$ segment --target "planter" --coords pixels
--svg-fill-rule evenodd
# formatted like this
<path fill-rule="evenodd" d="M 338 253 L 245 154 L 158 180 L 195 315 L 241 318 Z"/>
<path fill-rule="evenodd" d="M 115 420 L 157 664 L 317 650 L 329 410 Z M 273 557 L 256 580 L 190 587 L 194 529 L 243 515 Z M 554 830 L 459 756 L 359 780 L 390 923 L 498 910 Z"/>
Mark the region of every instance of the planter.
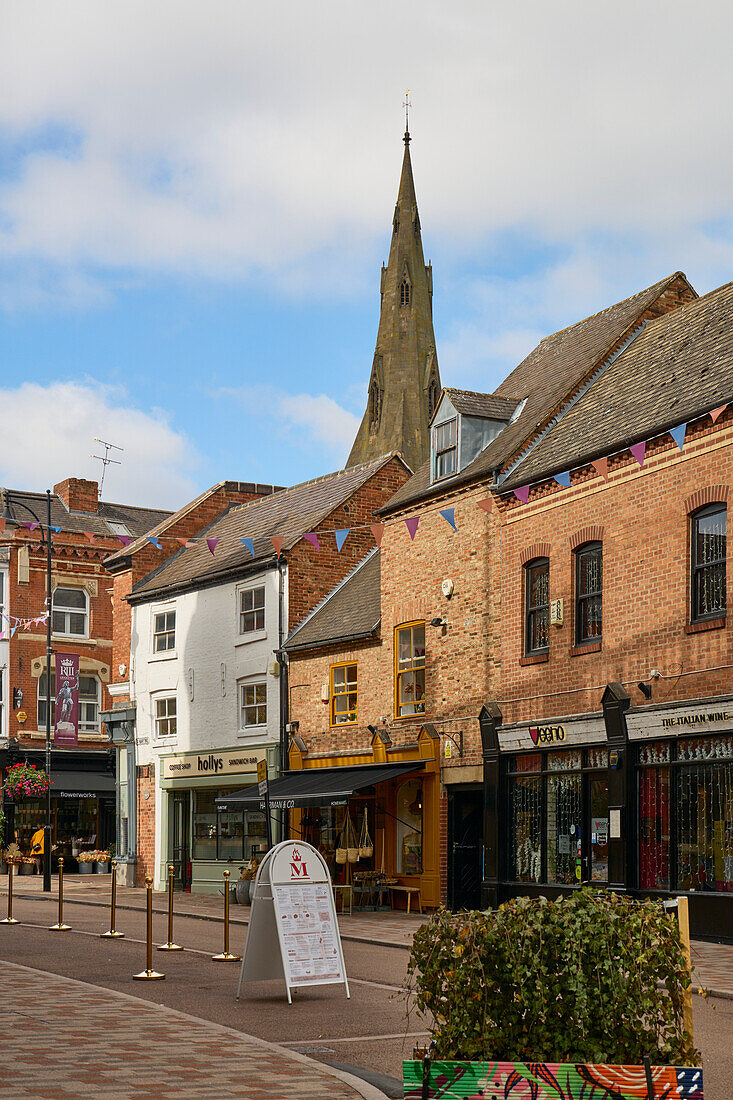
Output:
<path fill-rule="evenodd" d="M 94 864 L 90 862 L 80 862 L 78 865 L 79 874 L 84 875 L 88 875 L 93 874 Z"/>
<path fill-rule="evenodd" d="M 96 862 L 93 864 L 94 868 L 94 872 L 98 874 L 105 874 L 109 873 L 110 864 L 107 860 L 107 862 Z"/>
<path fill-rule="evenodd" d="M 522 1100 L 530 1096 L 535 1100 L 556 1100 L 560 1097 L 575 1100 L 594 1095 L 612 1096 L 621 1100 L 645 1100 L 648 1096 L 646 1067 L 637 1065 L 591 1065 L 521 1062 L 482 1062 L 442 1061 L 437 1059 L 425 1065 L 422 1061 L 404 1061 L 403 1067 L 404 1100 L 418 1100 L 440 1096 L 442 1100 L 463 1100 L 467 1097 L 480 1096 Z M 651 1066 L 654 1097 L 673 1096 L 682 1100 L 703 1100 L 703 1077 L 701 1068 L 685 1067 Z"/>
<path fill-rule="evenodd" d="M 241 905 L 250 905 L 250 884 L 251 880 L 244 880 L 240 879 L 235 882 L 235 894 L 237 903 Z"/>
<path fill-rule="evenodd" d="M 20 863 L 19 868 L 19 873 L 22 875 L 33 875 L 35 872 L 35 864 Z"/>

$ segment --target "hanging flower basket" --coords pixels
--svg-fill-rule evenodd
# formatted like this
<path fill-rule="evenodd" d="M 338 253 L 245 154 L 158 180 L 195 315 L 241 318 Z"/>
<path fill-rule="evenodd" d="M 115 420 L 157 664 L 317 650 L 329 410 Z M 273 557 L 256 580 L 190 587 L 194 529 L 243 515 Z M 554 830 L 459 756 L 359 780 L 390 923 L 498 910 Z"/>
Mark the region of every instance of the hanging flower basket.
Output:
<path fill-rule="evenodd" d="M 34 765 L 17 764 L 8 769 L 3 785 L 3 789 L 6 795 L 16 801 L 24 799 L 33 799 L 42 797 L 47 793 L 49 785 L 48 777 L 44 770 L 38 768 Z"/>

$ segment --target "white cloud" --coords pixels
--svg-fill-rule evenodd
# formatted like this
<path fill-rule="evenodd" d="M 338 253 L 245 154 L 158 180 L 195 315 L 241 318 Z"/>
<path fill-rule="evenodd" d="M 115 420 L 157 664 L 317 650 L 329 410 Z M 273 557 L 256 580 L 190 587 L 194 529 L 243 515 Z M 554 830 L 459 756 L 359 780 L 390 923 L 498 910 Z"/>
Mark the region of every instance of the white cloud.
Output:
<path fill-rule="evenodd" d="M 337 467 L 345 461 L 360 425 L 360 418 L 342 407 L 328 395 L 291 394 L 273 387 L 258 386 L 254 387 L 224 388 L 212 396 L 233 399 L 240 403 L 245 412 L 259 421 L 263 416 L 272 419 L 281 438 L 302 448 L 316 449 L 322 453 L 327 464 L 329 460 Z"/>
<path fill-rule="evenodd" d="M 199 491 L 190 474 L 199 459 L 185 437 L 171 427 L 164 412 L 158 409 L 143 412 L 124 404 L 125 395 L 116 389 L 91 382 L 57 382 L 46 385 L 26 383 L 16 388 L 0 389 L 0 406 L 3 411 L 3 441 L 0 456 L 0 485 L 40 492 L 71 476 L 100 480 L 101 466 L 90 457 L 91 453 L 103 453 L 93 438 L 99 437 L 124 447 L 123 454 L 112 453 L 123 464 L 108 468 L 104 491 L 105 500 L 150 507 L 177 508 Z"/>
<path fill-rule="evenodd" d="M 733 218 L 733 146 L 721 140 L 719 105 L 731 100 L 733 73 L 729 60 L 733 7 L 711 0 L 691 17 L 689 5 L 625 0 L 604 6 L 581 0 L 526 0 L 520 6 L 433 0 L 376 0 L 368 6 L 323 0 L 314 6 L 286 0 L 275 6 L 220 0 L 212 5 L 142 0 L 6 0 L 0 44 L 0 123 L 10 154 L 0 188 L 0 247 L 6 259 L 37 260 L 104 279 L 112 271 L 258 279 L 297 295 L 352 292 L 359 281 L 354 271 L 385 237 L 396 186 L 400 99 L 406 83 L 413 89 L 413 156 L 423 219 L 430 238 L 457 255 L 474 255 L 501 229 L 514 228 L 547 243 L 589 237 L 600 228 L 625 236 L 627 248 L 637 254 L 667 236 L 678 245 L 674 267 L 712 266 L 715 280 L 733 265 L 733 246 L 717 227 Z"/>

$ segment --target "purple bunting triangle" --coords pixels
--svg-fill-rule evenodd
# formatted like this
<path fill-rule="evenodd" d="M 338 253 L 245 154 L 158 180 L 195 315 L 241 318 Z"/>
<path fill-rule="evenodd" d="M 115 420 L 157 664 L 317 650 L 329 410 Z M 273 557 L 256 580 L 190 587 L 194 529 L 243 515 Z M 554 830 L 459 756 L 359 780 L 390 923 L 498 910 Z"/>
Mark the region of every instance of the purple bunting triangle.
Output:
<path fill-rule="evenodd" d="M 684 446 L 687 423 L 684 423 L 670 430 L 669 433 L 680 450 L 682 451 Z"/>
<path fill-rule="evenodd" d="M 254 558 L 254 551 L 253 538 L 244 537 L 240 537 L 239 541 L 243 544 Z"/>
<path fill-rule="evenodd" d="M 304 533 L 303 538 L 310 542 L 317 550 L 320 550 L 320 546 L 318 536 L 316 532 Z"/>
<path fill-rule="evenodd" d="M 530 490 L 530 485 L 525 485 L 513 490 L 515 497 L 521 502 L 526 504 L 528 501 Z"/>
<path fill-rule="evenodd" d="M 126 547 L 130 545 L 134 541 L 134 537 L 130 536 L 122 535 L 116 535 L 117 539 Z"/>
<path fill-rule="evenodd" d="M 411 540 L 413 542 L 419 525 L 420 517 L 409 517 L 404 520 L 406 526 L 410 535 Z"/>
<path fill-rule="evenodd" d="M 162 550 L 162 546 L 159 537 L 146 536 L 146 540 L 151 544 L 157 548 L 157 549 Z"/>
<path fill-rule="evenodd" d="M 554 478 L 557 483 L 564 487 L 569 488 L 571 483 L 571 476 L 569 471 L 554 474 Z"/>
<path fill-rule="evenodd" d="M 217 544 L 220 540 L 220 538 L 207 538 L 206 541 L 207 545 L 212 556 L 214 556 L 215 549 Z"/>
<path fill-rule="evenodd" d="M 338 529 L 334 531 L 337 549 L 340 552 L 350 532 L 350 529 Z"/>
<path fill-rule="evenodd" d="M 643 467 L 645 458 L 646 446 L 646 442 L 643 441 L 630 446 L 629 449 L 631 453 L 641 467 Z"/>
<path fill-rule="evenodd" d="M 449 508 L 443 509 L 440 512 L 441 516 L 448 522 L 453 529 L 457 531 L 457 527 L 454 518 L 454 514 L 455 510 L 453 506 Z"/>
<path fill-rule="evenodd" d="M 21 526 L 26 527 L 30 532 L 36 530 L 40 525 L 39 521 L 22 521 Z"/>

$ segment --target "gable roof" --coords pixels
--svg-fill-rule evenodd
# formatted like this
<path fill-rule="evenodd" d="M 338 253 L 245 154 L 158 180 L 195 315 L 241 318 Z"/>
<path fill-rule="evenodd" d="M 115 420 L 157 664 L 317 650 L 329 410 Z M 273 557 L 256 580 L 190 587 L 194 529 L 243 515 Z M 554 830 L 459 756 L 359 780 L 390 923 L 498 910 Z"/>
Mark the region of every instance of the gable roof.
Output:
<path fill-rule="evenodd" d="M 282 553 L 286 553 L 308 532 L 312 531 L 332 512 L 344 503 L 387 463 L 396 458 L 409 470 L 401 457 L 393 452 L 364 464 L 335 472 L 242 505 L 232 505 L 200 532 L 202 540 L 175 553 L 133 587 L 132 598 L 159 594 L 169 590 L 196 586 L 200 582 L 217 583 L 258 563 L 262 565 L 275 559 L 276 555 L 270 538 L 276 536 L 283 538 Z M 210 553 L 205 538 L 219 539 L 215 556 Z M 240 541 L 241 537 L 253 538 L 254 556 Z"/>
<path fill-rule="evenodd" d="M 733 398 L 733 283 L 729 283 L 648 323 L 646 327 L 564 415 L 500 486 L 502 491 L 575 466 L 620 449 L 699 416 Z"/>
<path fill-rule="evenodd" d="M 444 388 L 443 393 L 448 396 L 456 411 L 463 415 L 506 421 L 510 419 L 519 402 L 514 398 L 500 397 L 494 394 L 488 394 L 451 388 Z"/>
<path fill-rule="evenodd" d="M 642 291 L 542 340 L 496 389 L 494 396 L 527 401 L 515 421 L 507 426 L 469 465 L 451 478 L 442 479 L 438 487 L 430 483 L 430 461 L 426 462 L 379 512 L 385 513 L 401 508 L 438 492 L 442 493 L 476 478 L 490 476 L 512 458 L 525 442 L 541 428 L 564 398 L 572 393 L 596 367 L 608 357 L 614 347 L 638 325 L 642 316 L 667 291 L 676 283 L 682 292 L 697 296 L 682 272 L 677 272 Z"/>
<path fill-rule="evenodd" d="M 109 526 L 107 521 L 124 523 L 133 536 L 143 535 L 169 515 L 167 511 L 99 501 L 97 512 L 70 512 L 57 494 L 51 493 L 51 525 L 65 531 L 78 533 L 85 532 L 93 533 L 101 538 L 114 539 L 118 534 Z M 45 524 L 46 518 L 46 494 L 4 488 L 0 488 L 0 511 L 8 523 L 19 524 L 33 519 L 31 512 L 35 513 L 40 521 Z"/>
<path fill-rule="evenodd" d="M 379 548 L 374 548 L 321 602 L 290 634 L 283 645 L 288 652 L 374 636 L 378 628 L 381 616 L 380 589 L 381 572 Z"/>

